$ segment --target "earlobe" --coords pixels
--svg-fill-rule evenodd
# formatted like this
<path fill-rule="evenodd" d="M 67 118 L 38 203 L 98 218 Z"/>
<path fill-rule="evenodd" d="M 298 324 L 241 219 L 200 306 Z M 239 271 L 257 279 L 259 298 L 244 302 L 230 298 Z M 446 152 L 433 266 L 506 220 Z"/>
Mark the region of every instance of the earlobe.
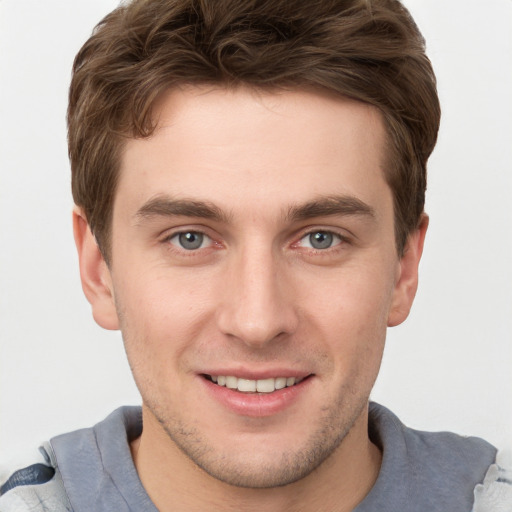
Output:
<path fill-rule="evenodd" d="M 404 252 L 400 260 L 399 267 L 399 273 L 393 295 L 393 299 L 388 318 L 388 327 L 392 327 L 401 324 L 408 316 L 417 290 L 418 282 L 418 269 L 420 260 L 422 255 L 424 242 L 429 221 L 428 216 L 423 214 L 417 229 L 409 235 Z"/>
<path fill-rule="evenodd" d="M 111 330 L 116 330 L 120 327 L 115 306 L 112 283 L 109 269 L 98 246 L 95 238 L 90 229 L 83 211 L 76 206 L 73 211 L 73 229 L 76 247 L 78 252 L 80 272 L 82 287 L 87 299 L 91 305 L 94 319 L 101 327 Z"/>

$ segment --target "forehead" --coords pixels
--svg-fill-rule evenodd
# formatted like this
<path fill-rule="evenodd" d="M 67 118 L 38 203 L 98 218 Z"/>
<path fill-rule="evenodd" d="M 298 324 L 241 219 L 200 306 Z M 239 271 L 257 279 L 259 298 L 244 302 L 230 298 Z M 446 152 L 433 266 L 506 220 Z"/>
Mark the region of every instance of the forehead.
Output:
<path fill-rule="evenodd" d="M 245 88 L 230 89 L 199 86 L 169 91 L 154 108 L 155 133 L 147 139 L 131 139 L 126 144 L 121 163 L 121 172 L 115 205 L 129 201 L 135 207 L 161 194 L 207 201 L 230 210 L 254 208 L 281 208 L 288 203 L 305 202 L 316 196 L 337 195 L 351 195 L 370 203 L 377 201 L 383 190 L 389 195 L 382 168 L 385 133 L 381 116 L 376 108 L 356 101 L 315 91 L 264 91 Z"/>

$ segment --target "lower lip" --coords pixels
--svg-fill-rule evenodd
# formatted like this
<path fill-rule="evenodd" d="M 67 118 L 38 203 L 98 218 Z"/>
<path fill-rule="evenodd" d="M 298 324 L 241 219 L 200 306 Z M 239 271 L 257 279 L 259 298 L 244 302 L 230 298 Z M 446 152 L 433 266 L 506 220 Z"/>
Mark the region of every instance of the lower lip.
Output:
<path fill-rule="evenodd" d="M 305 379 L 298 384 L 269 393 L 244 393 L 222 386 L 220 386 L 201 376 L 199 377 L 207 390 L 214 399 L 219 402 L 225 407 L 236 414 L 251 417 L 265 417 L 277 414 L 285 410 L 293 404 L 309 387 L 313 378 L 312 376 Z"/>

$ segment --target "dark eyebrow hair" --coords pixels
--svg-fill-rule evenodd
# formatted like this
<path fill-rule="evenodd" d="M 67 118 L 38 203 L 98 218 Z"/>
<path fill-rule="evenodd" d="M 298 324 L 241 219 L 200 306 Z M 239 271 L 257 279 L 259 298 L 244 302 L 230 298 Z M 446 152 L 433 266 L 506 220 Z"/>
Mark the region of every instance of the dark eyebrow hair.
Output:
<path fill-rule="evenodd" d="M 341 215 L 342 216 L 366 216 L 371 218 L 375 218 L 375 210 L 369 205 L 355 197 L 351 196 L 326 196 L 304 204 L 290 207 L 286 216 L 291 220 L 305 220 L 316 217 Z"/>
<path fill-rule="evenodd" d="M 201 201 L 184 199 L 174 199 L 168 196 L 158 196 L 148 201 L 138 209 L 135 215 L 137 219 L 142 220 L 158 216 L 179 216 L 196 217 L 220 221 L 226 221 L 227 217 L 223 211 L 213 204 L 205 201 Z"/>
<path fill-rule="evenodd" d="M 176 216 L 196 217 L 213 220 L 220 222 L 228 222 L 228 217 L 219 207 L 210 202 L 187 199 L 177 199 L 164 195 L 150 199 L 139 208 L 134 217 L 140 221 L 154 217 L 163 216 L 163 217 Z M 340 215 L 343 216 L 365 216 L 375 218 L 375 211 L 371 206 L 352 196 L 327 196 L 302 204 L 289 206 L 286 217 L 290 221 L 306 220 L 315 217 Z"/>

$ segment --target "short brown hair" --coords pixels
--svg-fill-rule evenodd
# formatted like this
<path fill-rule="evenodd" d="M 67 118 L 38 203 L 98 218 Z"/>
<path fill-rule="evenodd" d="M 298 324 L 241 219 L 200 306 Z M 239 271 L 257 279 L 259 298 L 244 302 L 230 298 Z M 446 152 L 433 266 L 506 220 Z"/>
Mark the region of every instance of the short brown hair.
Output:
<path fill-rule="evenodd" d="M 424 40 L 409 13 L 398 0 L 134 0 L 118 7 L 101 21 L 75 58 L 69 96 L 68 121 L 69 152 L 72 171 L 72 190 L 75 203 L 82 208 L 107 262 L 109 258 L 112 211 L 123 145 L 128 137 L 147 137 L 153 132 L 152 106 L 162 92 L 177 85 L 221 83 L 229 87 L 242 84 L 264 88 L 287 88 L 316 87 L 359 100 L 377 107 L 383 115 L 388 135 L 386 179 L 393 193 L 397 251 L 402 254 L 408 234 L 417 227 L 424 207 L 427 160 L 435 145 L 440 117 L 435 77 L 429 60 L 426 56 Z"/>

